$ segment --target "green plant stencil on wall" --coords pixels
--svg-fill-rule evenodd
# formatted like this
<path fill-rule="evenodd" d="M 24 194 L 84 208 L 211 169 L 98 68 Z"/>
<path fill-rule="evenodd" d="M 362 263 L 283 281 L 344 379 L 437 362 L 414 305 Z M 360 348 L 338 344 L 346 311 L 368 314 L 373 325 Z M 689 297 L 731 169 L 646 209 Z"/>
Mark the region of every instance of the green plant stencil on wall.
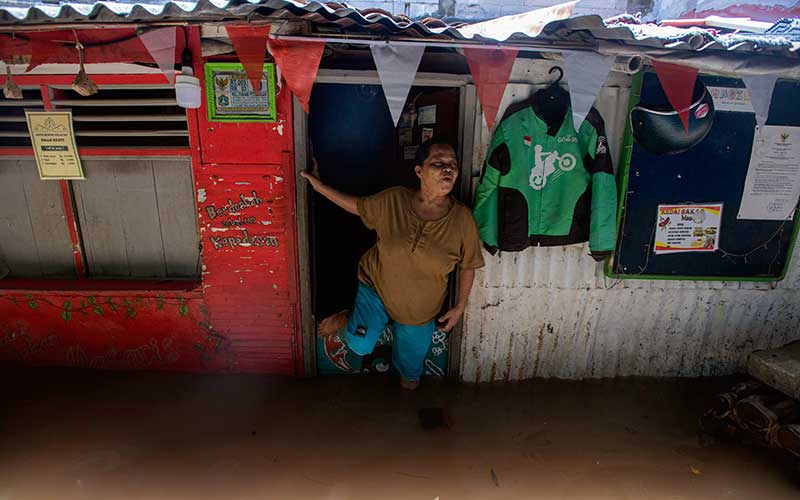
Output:
<path fill-rule="evenodd" d="M 60 303 L 55 302 L 45 297 L 36 297 L 32 294 L 27 294 L 24 299 L 28 307 L 35 311 L 46 312 L 46 308 L 40 308 L 41 304 L 57 309 L 60 316 L 65 322 L 70 321 L 75 313 L 79 313 L 84 317 L 92 313 L 102 317 L 119 311 L 124 306 L 126 319 L 134 319 L 137 315 L 137 308 L 146 307 L 153 304 L 156 311 L 164 311 L 167 304 L 176 306 L 177 313 L 182 318 L 186 318 L 190 311 L 186 299 L 178 296 L 175 300 L 166 299 L 160 294 L 152 298 L 137 296 L 132 299 L 128 298 L 123 298 L 123 306 L 115 303 L 113 297 L 107 297 L 101 303 L 96 296 L 89 296 L 84 299 L 80 299 L 79 305 L 75 308 L 72 300 L 67 299 Z M 21 302 L 16 295 L 0 295 L 0 300 L 9 300 L 16 306 L 20 306 Z M 207 316 L 207 309 L 201 305 L 201 310 Z"/>
<path fill-rule="evenodd" d="M 188 307 L 185 303 L 184 299 L 183 298 L 179 298 L 178 300 L 179 304 L 178 311 L 181 317 L 187 316 L 185 315 L 188 314 Z"/>

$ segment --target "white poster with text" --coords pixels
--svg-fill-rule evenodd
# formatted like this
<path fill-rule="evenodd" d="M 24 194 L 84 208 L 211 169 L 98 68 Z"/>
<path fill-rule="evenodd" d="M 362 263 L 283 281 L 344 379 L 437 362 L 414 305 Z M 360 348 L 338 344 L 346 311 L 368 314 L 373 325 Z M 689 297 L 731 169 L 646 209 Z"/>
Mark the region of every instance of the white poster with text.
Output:
<path fill-rule="evenodd" d="M 787 220 L 792 218 L 800 193 L 800 127 L 778 126 L 764 126 L 756 129 L 744 190 L 737 218 L 753 220 Z"/>

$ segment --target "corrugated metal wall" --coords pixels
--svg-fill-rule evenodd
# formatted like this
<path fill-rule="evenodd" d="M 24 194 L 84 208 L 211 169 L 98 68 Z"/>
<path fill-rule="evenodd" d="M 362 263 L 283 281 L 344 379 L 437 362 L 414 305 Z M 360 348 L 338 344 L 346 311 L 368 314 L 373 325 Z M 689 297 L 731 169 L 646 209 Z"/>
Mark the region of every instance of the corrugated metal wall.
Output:
<path fill-rule="evenodd" d="M 618 280 L 604 278 L 602 266 L 589 257 L 586 244 L 565 247 L 531 248 L 519 253 L 503 253 L 493 256 L 483 252 L 488 265 L 479 271 L 465 316 L 461 355 L 461 377 L 469 383 L 547 377 L 574 379 L 635 375 L 650 376 L 692 376 L 729 374 L 741 368 L 751 350 L 778 346 L 800 337 L 800 260 L 794 256 L 786 279 L 778 284 L 740 282 Z M 629 94 L 629 78 L 612 73 L 596 104 L 604 119 L 614 158 L 618 160 Z M 511 81 L 547 82 L 546 72 L 554 63 L 543 61 L 520 61 L 515 66 Z M 511 102 L 523 98 L 538 87 L 527 84 L 513 84 L 507 90 L 500 113 Z M 490 136 L 484 127 L 476 144 L 478 160 L 484 158 Z"/>

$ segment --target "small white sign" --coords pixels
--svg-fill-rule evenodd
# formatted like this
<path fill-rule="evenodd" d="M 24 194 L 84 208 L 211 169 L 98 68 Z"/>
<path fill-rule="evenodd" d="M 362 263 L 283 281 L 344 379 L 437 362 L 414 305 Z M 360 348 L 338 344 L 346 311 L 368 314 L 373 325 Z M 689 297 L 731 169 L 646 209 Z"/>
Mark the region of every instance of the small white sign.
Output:
<path fill-rule="evenodd" d="M 749 90 L 747 88 L 721 87 L 715 87 L 709 86 L 707 89 L 713 100 L 715 110 L 720 111 L 727 111 L 755 113 L 751 103 Z"/>
<path fill-rule="evenodd" d="M 737 218 L 753 220 L 788 220 L 794 216 L 794 209 L 800 195 L 800 127 L 776 126 L 764 126 L 756 129 L 744 190 Z"/>

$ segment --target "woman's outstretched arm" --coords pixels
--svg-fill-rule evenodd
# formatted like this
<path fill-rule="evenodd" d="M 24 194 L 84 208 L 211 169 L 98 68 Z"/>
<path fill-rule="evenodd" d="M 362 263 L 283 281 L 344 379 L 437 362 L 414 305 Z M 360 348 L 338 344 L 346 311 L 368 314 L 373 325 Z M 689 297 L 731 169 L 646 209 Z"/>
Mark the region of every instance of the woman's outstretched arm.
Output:
<path fill-rule="evenodd" d="M 313 189 L 346 211 L 355 215 L 359 215 L 357 204 L 358 197 L 341 192 L 325 184 L 319 177 L 316 161 L 314 159 L 314 168 L 312 173 L 304 172 L 300 172 L 301 176 L 309 181 Z"/>

